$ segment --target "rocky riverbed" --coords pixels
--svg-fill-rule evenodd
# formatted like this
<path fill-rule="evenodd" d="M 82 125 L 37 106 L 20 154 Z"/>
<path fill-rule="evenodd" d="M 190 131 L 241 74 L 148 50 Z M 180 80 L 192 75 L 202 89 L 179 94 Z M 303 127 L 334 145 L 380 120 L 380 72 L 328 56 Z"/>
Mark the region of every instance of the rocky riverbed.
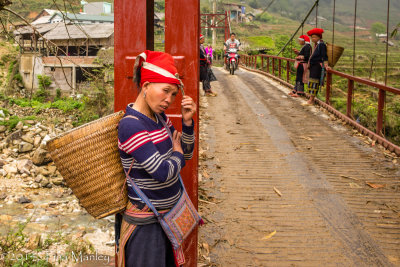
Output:
<path fill-rule="evenodd" d="M 35 119 L 19 121 L 16 126 L 12 129 L 6 125 L 0 125 L 0 148 L 2 152 L 0 156 L 0 265 L 11 266 L 13 262 L 24 262 L 30 265 L 38 261 L 46 262 L 58 266 L 72 266 L 78 262 L 87 259 L 89 255 L 103 255 L 105 262 L 114 253 L 113 216 L 99 220 L 95 220 L 82 208 L 70 189 L 66 185 L 46 149 L 46 142 L 61 133 L 73 128 L 75 116 L 65 114 L 60 110 L 52 109 L 44 110 L 39 114 L 32 108 L 23 108 L 15 105 L 7 108 L 7 113 L 0 109 L 0 121 L 10 121 L 14 116 L 23 117 L 35 115 Z"/>

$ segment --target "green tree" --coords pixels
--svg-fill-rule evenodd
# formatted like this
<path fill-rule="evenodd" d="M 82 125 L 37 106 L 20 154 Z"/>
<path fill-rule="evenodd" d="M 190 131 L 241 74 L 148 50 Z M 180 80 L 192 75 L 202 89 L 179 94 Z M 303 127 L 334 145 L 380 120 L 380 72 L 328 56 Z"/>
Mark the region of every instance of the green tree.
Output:
<path fill-rule="evenodd" d="M 400 28 L 400 23 L 398 23 L 393 31 L 392 30 L 391 37 L 393 38 L 397 36 L 398 31 Z"/>
<path fill-rule="evenodd" d="M 381 34 L 386 32 L 386 27 L 383 23 L 379 22 L 376 22 L 372 24 L 371 27 L 370 31 L 372 36 L 377 39 L 376 34 Z"/>
<path fill-rule="evenodd" d="M 256 9 L 259 8 L 259 4 L 257 0 L 252 0 L 249 4 L 249 6 Z"/>

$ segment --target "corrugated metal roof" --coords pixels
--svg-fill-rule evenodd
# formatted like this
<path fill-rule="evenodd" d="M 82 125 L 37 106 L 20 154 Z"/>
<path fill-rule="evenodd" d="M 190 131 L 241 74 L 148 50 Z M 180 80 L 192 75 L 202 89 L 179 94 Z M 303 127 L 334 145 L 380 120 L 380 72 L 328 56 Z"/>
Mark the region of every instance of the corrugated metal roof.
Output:
<path fill-rule="evenodd" d="M 49 15 L 47 16 L 43 16 L 35 20 L 30 24 L 34 25 L 43 24 L 49 23 L 50 19 L 52 16 L 53 15 Z"/>
<path fill-rule="evenodd" d="M 112 15 L 107 16 L 99 15 L 91 15 L 83 14 L 67 13 L 63 13 L 57 12 L 57 13 L 53 15 L 51 19 L 53 19 L 53 17 L 58 16 L 63 19 L 66 17 L 70 20 L 75 21 L 90 21 L 109 22 L 114 22 L 114 16 Z"/>
<path fill-rule="evenodd" d="M 43 37 L 48 40 L 84 39 L 89 38 L 93 39 L 108 38 L 114 33 L 114 24 L 94 24 L 80 25 L 74 24 L 70 25 L 66 25 L 63 23 L 58 23 L 57 27 L 50 31 L 46 33 Z"/>
<path fill-rule="evenodd" d="M 46 9 L 43 10 L 45 11 L 50 15 L 52 15 L 58 12 L 58 10 Z"/>
<path fill-rule="evenodd" d="M 55 23 L 53 24 L 43 24 L 32 26 L 25 26 L 18 29 L 13 32 L 15 34 L 13 35 L 30 34 L 34 32 L 33 28 L 41 34 L 47 33 L 48 32 L 55 28 L 60 24 L 64 24 L 62 23 Z"/>

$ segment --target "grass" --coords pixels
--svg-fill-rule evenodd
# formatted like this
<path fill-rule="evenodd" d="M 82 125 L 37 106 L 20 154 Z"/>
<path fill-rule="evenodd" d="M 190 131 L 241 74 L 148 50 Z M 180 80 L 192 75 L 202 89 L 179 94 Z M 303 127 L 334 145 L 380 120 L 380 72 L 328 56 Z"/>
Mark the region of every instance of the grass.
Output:
<path fill-rule="evenodd" d="M 242 39 L 247 42 L 248 42 L 251 47 L 264 48 L 275 48 L 275 44 L 274 40 L 270 37 L 266 36 L 249 36 L 251 37 L 246 37 Z"/>
<path fill-rule="evenodd" d="M 21 117 L 15 116 L 10 116 L 8 120 L 0 121 L 0 125 L 4 125 L 8 127 L 11 130 L 13 130 L 20 121 L 21 121 L 26 125 L 25 121 L 30 120 L 37 120 L 39 119 L 35 116 L 28 116 L 20 118 Z"/>
<path fill-rule="evenodd" d="M 8 120 L 0 121 L 0 125 L 5 125 L 11 130 L 15 128 L 19 121 L 23 122 L 29 120 L 40 120 L 40 114 L 44 111 L 51 109 L 62 110 L 64 113 L 74 115 L 76 120 L 72 122 L 73 126 L 78 126 L 83 124 L 94 120 L 100 117 L 93 106 L 93 104 L 89 98 L 85 97 L 80 99 L 64 98 L 59 99 L 52 101 L 46 101 L 42 102 L 37 100 L 31 100 L 27 98 L 18 98 L 8 97 L 0 93 L 0 100 L 4 102 L 8 103 L 9 106 L 16 105 L 20 107 L 29 107 L 34 109 L 35 116 L 20 117 L 16 116 L 11 116 Z M 6 116 L 10 114 L 8 110 L 9 109 L 1 108 Z M 54 119 L 56 122 L 57 118 Z"/>

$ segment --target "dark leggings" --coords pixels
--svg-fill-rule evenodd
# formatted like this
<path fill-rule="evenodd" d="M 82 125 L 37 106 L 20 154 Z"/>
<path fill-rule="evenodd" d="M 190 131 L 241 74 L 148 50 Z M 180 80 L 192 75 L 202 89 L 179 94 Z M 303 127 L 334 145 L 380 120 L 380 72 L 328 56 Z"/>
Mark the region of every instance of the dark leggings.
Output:
<path fill-rule="evenodd" d="M 175 267 L 175 261 L 171 243 L 159 223 L 137 226 L 128 240 L 125 246 L 125 257 L 126 267 Z"/>

